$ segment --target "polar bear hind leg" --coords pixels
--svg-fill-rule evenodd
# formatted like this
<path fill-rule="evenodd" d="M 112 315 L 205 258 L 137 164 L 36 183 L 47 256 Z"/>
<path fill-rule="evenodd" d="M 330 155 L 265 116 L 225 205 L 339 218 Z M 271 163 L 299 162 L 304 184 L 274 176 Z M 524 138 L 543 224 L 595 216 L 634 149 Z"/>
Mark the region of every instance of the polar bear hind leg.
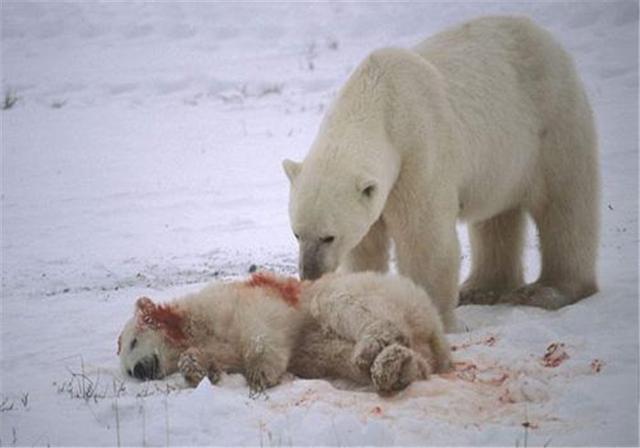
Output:
<path fill-rule="evenodd" d="M 588 210 L 594 207 L 585 203 L 581 204 L 574 201 L 555 200 L 549 202 L 546 207 L 534 213 L 534 219 L 539 229 L 542 263 L 540 276 L 536 282 L 519 288 L 503 297 L 502 302 L 506 302 L 540 307 L 548 309 L 557 309 L 575 302 L 598 291 L 595 272 L 597 218 L 585 217 L 585 214 L 595 214 L 598 210 Z"/>
<path fill-rule="evenodd" d="M 469 224 L 469 235 L 471 247 L 472 265 L 472 270 L 469 276 L 462 286 L 460 294 L 460 304 L 492 304 L 497 303 L 503 294 L 510 292 L 524 284 L 522 265 L 522 255 L 524 238 L 525 222 L 524 212 L 520 208 L 508 211 L 484 221 Z"/>
<path fill-rule="evenodd" d="M 596 138 L 588 106 L 576 106 L 575 110 L 583 110 L 583 116 L 566 113 L 568 121 L 557 126 L 553 132 L 549 132 L 543 142 L 542 152 L 545 177 L 542 190 L 535 194 L 528 208 L 538 229 L 540 239 L 541 259 L 541 272 L 537 281 L 517 289 L 500 301 L 540 307 L 548 309 L 557 309 L 576 302 L 597 292 L 596 264 L 599 228 L 599 176 L 597 158 Z"/>

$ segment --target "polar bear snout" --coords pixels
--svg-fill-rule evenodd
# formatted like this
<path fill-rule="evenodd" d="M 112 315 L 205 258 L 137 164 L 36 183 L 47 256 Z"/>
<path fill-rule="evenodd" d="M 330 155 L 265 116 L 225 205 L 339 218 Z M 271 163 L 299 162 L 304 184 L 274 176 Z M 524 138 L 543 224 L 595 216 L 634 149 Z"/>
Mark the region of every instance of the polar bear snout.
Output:
<path fill-rule="evenodd" d="M 317 251 L 313 252 L 305 252 L 301 247 L 300 251 L 299 262 L 299 270 L 301 279 L 306 280 L 315 280 L 321 277 L 323 273 L 324 273 L 317 256 Z"/>
<path fill-rule="evenodd" d="M 310 242 L 299 239 L 299 271 L 300 275 L 303 280 L 314 280 L 319 278 L 325 273 L 334 271 L 337 267 L 337 263 L 331 261 L 336 257 L 332 256 L 335 249 L 333 244 L 335 237 L 331 236 Z"/>
<path fill-rule="evenodd" d="M 315 280 L 319 278 L 323 275 L 323 272 L 316 266 L 318 265 L 315 265 L 311 267 L 308 266 L 300 268 L 300 273 L 302 281 L 303 280 Z"/>

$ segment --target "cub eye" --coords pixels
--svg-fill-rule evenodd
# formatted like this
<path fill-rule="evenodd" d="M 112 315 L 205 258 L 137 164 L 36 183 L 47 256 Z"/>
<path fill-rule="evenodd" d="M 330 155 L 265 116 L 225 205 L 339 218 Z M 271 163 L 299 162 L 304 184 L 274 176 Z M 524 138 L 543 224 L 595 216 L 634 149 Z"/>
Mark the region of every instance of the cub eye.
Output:
<path fill-rule="evenodd" d="M 326 236 L 328 237 L 321 238 L 321 242 L 325 244 L 329 244 L 333 242 L 335 239 L 335 237 L 333 236 Z"/>
<path fill-rule="evenodd" d="M 131 342 L 130 345 L 130 351 L 132 351 L 135 347 L 136 346 L 138 341 L 137 340 L 135 337 Z"/>
<path fill-rule="evenodd" d="M 294 232 L 294 236 L 296 240 L 299 240 L 299 235 L 298 234 Z"/>

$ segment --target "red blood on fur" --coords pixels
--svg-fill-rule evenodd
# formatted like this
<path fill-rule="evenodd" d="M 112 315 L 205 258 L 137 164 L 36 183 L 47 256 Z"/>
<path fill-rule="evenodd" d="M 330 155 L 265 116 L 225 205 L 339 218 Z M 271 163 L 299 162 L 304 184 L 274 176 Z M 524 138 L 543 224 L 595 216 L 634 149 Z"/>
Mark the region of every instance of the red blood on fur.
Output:
<path fill-rule="evenodd" d="M 180 345 L 185 342 L 187 336 L 184 331 L 183 326 L 184 319 L 182 313 L 176 310 L 175 306 L 171 305 L 160 305 L 154 304 L 149 298 L 142 298 L 138 300 L 138 325 L 141 327 L 150 327 L 162 331 L 167 339 L 172 343 L 176 345 Z"/>
<path fill-rule="evenodd" d="M 301 282 L 293 278 L 280 278 L 270 273 L 260 272 L 252 275 L 250 279 L 245 284 L 250 287 L 255 287 L 268 288 L 276 291 L 287 304 L 294 307 L 298 305 L 299 301 L 301 286 Z"/>

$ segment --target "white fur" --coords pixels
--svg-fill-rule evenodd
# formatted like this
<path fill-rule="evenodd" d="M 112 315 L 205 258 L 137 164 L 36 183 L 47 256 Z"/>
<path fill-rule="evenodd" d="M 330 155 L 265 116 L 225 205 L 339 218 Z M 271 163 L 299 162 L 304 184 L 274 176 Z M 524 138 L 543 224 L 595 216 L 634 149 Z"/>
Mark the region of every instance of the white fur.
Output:
<path fill-rule="evenodd" d="M 469 223 L 473 268 L 459 295 L 465 303 L 513 302 L 556 309 L 597 291 L 595 266 L 599 225 L 599 181 L 596 138 L 591 110 L 571 59 L 549 34 L 525 18 L 489 17 L 474 20 L 433 36 L 412 49 L 378 49 L 363 61 L 340 92 L 325 118 L 316 139 L 302 164 L 285 160 L 284 167 L 291 182 L 290 215 L 293 231 L 299 236 L 301 276 L 312 279 L 341 266 L 345 270 L 387 270 L 390 240 L 395 242 L 399 271 L 427 289 L 438 307 L 448 328 L 453 325 L 458 293 L 460 251 L 455 228 L 458 218 Z M 542 260 L 541 277 L 533 284 L 524 286 L 521 261 L 525 216 L 530 213 L 539 231 Z M 362 185 L 374 185 L 373 191 L 363 195 Z M 335 238 L 329 243 L 321 241 L 328 236 Z"/>
<path fill-rule="evenodd" d="M 183 317 L 182 329 L 186 337 L 179 345 L 167 340 L 166 333 L 152 322 L 148 325 L 141 322 L 139 300 L 134 316 L 125 326 L 120 339 L 120 359 L 123 370 L 133 377 L 135 368 L 156 356 L 159 361 L 153 372 L 149 371 L 141 379 L 161 378 L 179 370 L 189 384 L 195 385 L 207 374 L 215 383 L 221 372 L 242 372 L 253 390 L 260 390 L 277 384 L 285 370 L 305 378 L 338 377 L 373 386 L 381 393 L 401 389 L 414 380 L 426 379 L 431 372 L 445 372 L 451 368 L 450 352 L 438 314 L 425 292 L 408 279 L 375 273 L 328 275 L 317 281 L 301 283 L 298 306 L 287 304 L 275 290 L 265 287 L 248 286 L 245 282 L 215 283 L 199 292 L 171 302 L 168 306 Z"/>

